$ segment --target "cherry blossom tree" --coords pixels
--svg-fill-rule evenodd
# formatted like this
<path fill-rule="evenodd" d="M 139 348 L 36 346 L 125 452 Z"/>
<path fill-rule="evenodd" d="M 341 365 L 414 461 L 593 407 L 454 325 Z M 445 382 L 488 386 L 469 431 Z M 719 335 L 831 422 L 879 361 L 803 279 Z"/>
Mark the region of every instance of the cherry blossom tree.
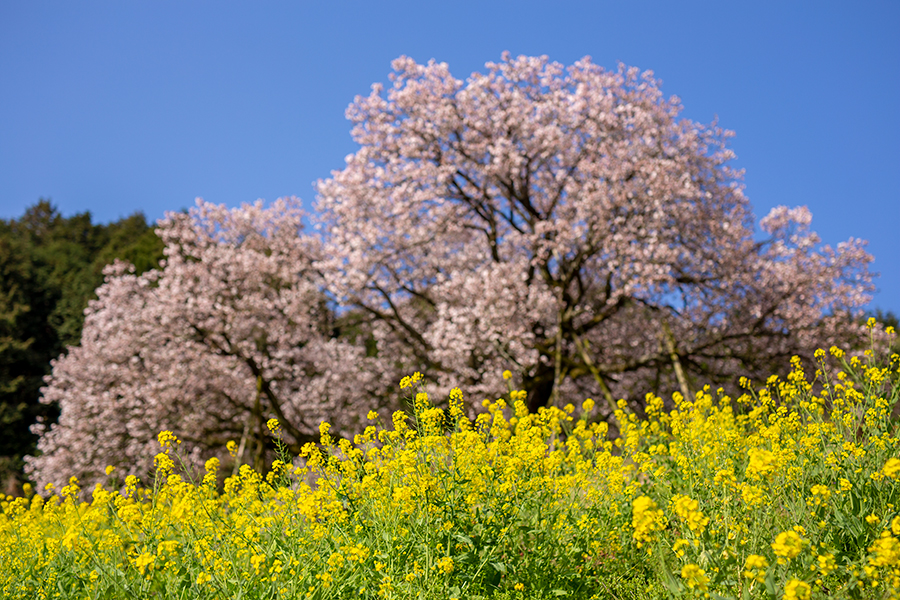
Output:
<path fill-rule="evenodd" d="M 830 249 L 809 229 L 811 214 L 806 208 L 775 208 L 760 223 L 764 240 L 754 238 L 754 218 L 741 186 L 742 173 L 730 167 L 729 131 L 681 118 L 679 98 L 664 98 L 652 73 L 622 66 L 609 72 L 585 58 L 566 68 L 543 57 L 504 57 L 463 81 L 454 78 L 444 63 L 418 64 L 405 56 L 394 61 L 389 90 L 376 83 L 367 97 L 357 97 L 346 112 L 359 148 L 331 178 L 318 183 L 318 226 L 323 233 L 322 271 L 336 300 L 365 316 L 380 348 L 412 368 L 421 368 L 443 385 L 457 384 L 472 394 L 496 394 L 505 387 L 500 374 L 509 368 L 529 395 L 529 407 L 587 396 L 641 399 L 646 391 L 679 389 L 689 395 L 700 382 L 732 380 L 736 374 L 763 375 L 790 356 L 859 333 L 853 318 L 873 290 L 864 243 L 853 239 Z"/>
<path fill-rule="evenodd" d="M 334 338 L 334 318 L 326 305 L 319 277 L 313 267 L 321 244 L 301 232 L 303 214 L 296 200 L 279 200 L 266 209 L 259 203 L 232 210 L 200 201 L 190 214 L 169 213 L 156 230 L 166 244 L 163 268 L 136 276 L 130 264 L 119 262 L 107 268 L 105 282 L 88 309 L 81 343 L 56 360 L 41 399 L 44 403 L 58 403 L 61 413 L 58 424 L 40 426 L 39 456 L 28 458 L 27 471 L 41 485 L 75 475 L 88 484 L 103 476 L 105 465 L 121 467 L 120 474 L 146 475 L 158 450 L 156 434 L 163 429 L 174 430 L 184 443 L 181 452 L 193 464 L 222 452 L 228 440 L 242 440 L 246 460 L 259 463 L 265 455 L 265 420 L 277 417 L 291 451 L 297 452 L 302 443 L 319 439 L 319 421 L 329 419 L 336 429 L 356 429 L 357 419 L 375 404 L 384 386 L 378 365 L 358 347 Z"/>

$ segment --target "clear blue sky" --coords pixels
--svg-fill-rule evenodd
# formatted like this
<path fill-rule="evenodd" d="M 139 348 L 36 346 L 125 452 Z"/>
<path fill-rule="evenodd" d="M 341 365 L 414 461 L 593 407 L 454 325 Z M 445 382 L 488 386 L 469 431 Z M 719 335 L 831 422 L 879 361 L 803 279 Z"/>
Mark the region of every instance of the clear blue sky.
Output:
<path fill-rule="evenodd" d="M 742 2 L 603 1 L 307 2 L 148 1 L 64 2 L 0 0 L 0 218 L 15 218 L 41 197 L 50 198 L 66 216 L 87 210 L 102 223 L 142 210 L 149 219 L 192 205 L 195 197 L 230 205 L 297 194 L 311 207 L 314 181 L 343 166 L 343 158 L 355 149 L 343 111 L 356 94 L 366 94 L 374 81 L 387 81 L 391 60 L 401 54 L 446 62 L 461 80 L 508 49 L 512 54 L 545 55 L 566 65 L 588 54 L 599 64 L 613 69 L 619 61 L 654 71 L 663 81 L 663 93 L 682 97 L 686 117 L 706 123 L 718 115 L 721 126 L 737 131 L 733 144 L 757 218 L 777 204 L 810 206 L 814 228 L 829 245 L 854 237 L 869 240 L 880 290 L 871 306 L 900 313 L 900 2 Z"/>

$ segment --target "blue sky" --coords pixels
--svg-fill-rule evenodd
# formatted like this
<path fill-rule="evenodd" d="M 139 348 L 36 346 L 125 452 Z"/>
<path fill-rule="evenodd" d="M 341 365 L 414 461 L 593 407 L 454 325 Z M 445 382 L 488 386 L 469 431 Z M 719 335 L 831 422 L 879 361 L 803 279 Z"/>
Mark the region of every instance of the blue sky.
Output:
<path fill-rule="evenodd" d="M 664 93 L 682 98 L 686 117 L 708 124 L 717 114 L 721 125 L 738 133 L 732 142 L 757 218 L 778 204 L 810 206 L 814 228 L 829 245 L 854 237 L 867 240 L 880 276 L 873 307 L 900 311 L 900 2 L 564 2 L 343 2 L 114 1 L 74 3 L 0 0 L 0 218 L 15 218 L 41 197 L 49 198 L 67 215 L 89 210 L 97 221 L 110 221 L 142 210 L 149 219 L 192 205 L 195 197 L 229 205 L 287 195 L 301 196 L 311 208 L 314 181 L 343 166 L 343 158 L 355 149 L 343 111 L 356 94 L 366 94 L 374 81 L 387 81 L 391 59 L 404 54 L 423 62 L 433 58 L 446 63 L 461 80 L 508 49 L 512 54 L 545 55 L 566 65 L 588 54 L 596 63 L 613 69 L 619 61 L 656 72 Z"/>

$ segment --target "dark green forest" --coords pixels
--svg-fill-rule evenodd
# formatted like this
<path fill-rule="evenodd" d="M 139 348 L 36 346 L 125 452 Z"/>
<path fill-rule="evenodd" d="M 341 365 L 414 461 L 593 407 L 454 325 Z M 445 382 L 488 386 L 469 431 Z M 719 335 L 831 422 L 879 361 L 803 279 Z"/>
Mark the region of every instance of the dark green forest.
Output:
<path fill-rule="evenodd" d="M 108 224 L 94 224 L 89 211 L 65 218 L 50 201 L 42 199 L 32 206 L 18 219 L 0 220 L 0 431 L 0 491 L 10 494 L 18 490 L 22 477 L 23 457 L 34 451 L 37 437 L 28 429 L 39 418 L 53 420 L 57 417 L 55 407 L 42 405 L 38 400 L 44 376 L 50 372 L 52 360 L 80 341 L 85 309 L 103 280 L 103 268 L 118 258 L 134 264 L 138 273 L 157 267 L 162 255 L 163 244 L 141 212 Z"/>

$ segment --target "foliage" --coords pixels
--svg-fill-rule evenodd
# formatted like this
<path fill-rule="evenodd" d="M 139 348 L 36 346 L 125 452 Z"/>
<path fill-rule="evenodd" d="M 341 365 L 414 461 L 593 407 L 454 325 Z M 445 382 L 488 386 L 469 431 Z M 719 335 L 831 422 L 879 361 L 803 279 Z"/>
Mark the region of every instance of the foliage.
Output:
<path fill-rule="evenodd" d="M 140 213 L 107 225 L 92 224 L 90 214 L 84 213 L 67 218 L 61 216 L 49 201 L 42 200 L 27 210 L 20 219 L 0 222 L 0 421 L 4 434 L 0 444 L 0 478 L 8 490 L 21 471 L 23 455 L 34 452 L 36 437 L 28 428 L 40 418 L 50 422 L 56 418 L 56 407 L 38 403 L 39 391 L 44 376 L 50 373 L 50 361 L 80 339 L 85 307 L 102 279 L 102 266 L 116 258 L 130 259 L 141 271 L 154 267 L 161 256 L 161 244 Z"/>
<path fill-rule="evenodd" d="M 426 368 L 442 384 L 456 383 L 475 394 L 494 394 L 501 388 L 498 373 L 509 367 L 527 384 L 530 409 L 584 394 L 604 397 L 607 413 L 620 396 L 638 401 L 646 390 L 680 389 L 687 396 L 699 381 L 730 381 L 737 372 L 761 377 L 803 350 L 861 335 L 852 318 L 868 300 L 872 289 L 864 244 L 852 239 L 833 248 L 820 246 L 807 208 L 776 207 L 759 223 L 767 239 L 755 242 L 751 210 L 740 185 L 741 174 L 727 165 L 735 154 L 725 145 L 732 132 L 682 119 L 679 98 L 664 99 L 652 74 L 621 66 L 617 72 L 606 71 L 586 58 L 566 68 L 543 57 L 504 57 L 460 82 L 443 63 L 417 64 L 407 56 L 396 59 L 388 91 L 375 84 L 369 97 L 357 97 L 347 111 L 359 150 L 348 157 L 346 167 L 318 185 L 318 205 L 328 261 L 329 290 L 342 304 L 364 310 L 381 345 L 411 368 Z"/>
<path fill-rule="evenodd" d="M 646 419 L 629 412 L 624 402 L 615 414 L 622 435 L 610 440 L 606 422 L 596 422 L 594 402 L 528 411 L 525 390 L 510 389 L 505 398 L 485 402 L 485 412 L 469 420 L 459 388 L 450 391 L 446 409 L 434 408 L 418 373 L 399 382 L 410 393 L 411 415 L 397 411 L 387 425 L 370 425 L 352 440 L 333 438 L 328 422 L 320 425 L 320 444 L 308 443 L 292 462 L 285 447 L 265 475 L 245 465 L 218 485 L 220 462 L 213 456 L 195 481 L 190 469 L 178 473 L 179 441 L 171 431 L 159 433 L 153 487 L 144 490 L 134 475 L 120 481 L 112 467 L 86 503 L 76 478 L 51 495 L 5 500 L 0 518 L 0 587 L 9 598 L 224 597 L 285 598 L 646 598 L 897 598 L 900 594 L 900 470 L 898 425 L 887 418 L 900 393 L 891 374 L 900 370 L 900 356 L 869 350 L 861 360 L 834 347 L 816 352 L 816 373 L 806 373 L 797 357 L 787 378 L 770 377 L 762 388 L 741 379 L 745 393 L 735 399 L 704 386 L 691 400 L 674 393 L 674 409 L 665 411 L 661 397 L 648 395 Z M 284 435 L 277 419 L 266 424 L 277 441 Z"/>

